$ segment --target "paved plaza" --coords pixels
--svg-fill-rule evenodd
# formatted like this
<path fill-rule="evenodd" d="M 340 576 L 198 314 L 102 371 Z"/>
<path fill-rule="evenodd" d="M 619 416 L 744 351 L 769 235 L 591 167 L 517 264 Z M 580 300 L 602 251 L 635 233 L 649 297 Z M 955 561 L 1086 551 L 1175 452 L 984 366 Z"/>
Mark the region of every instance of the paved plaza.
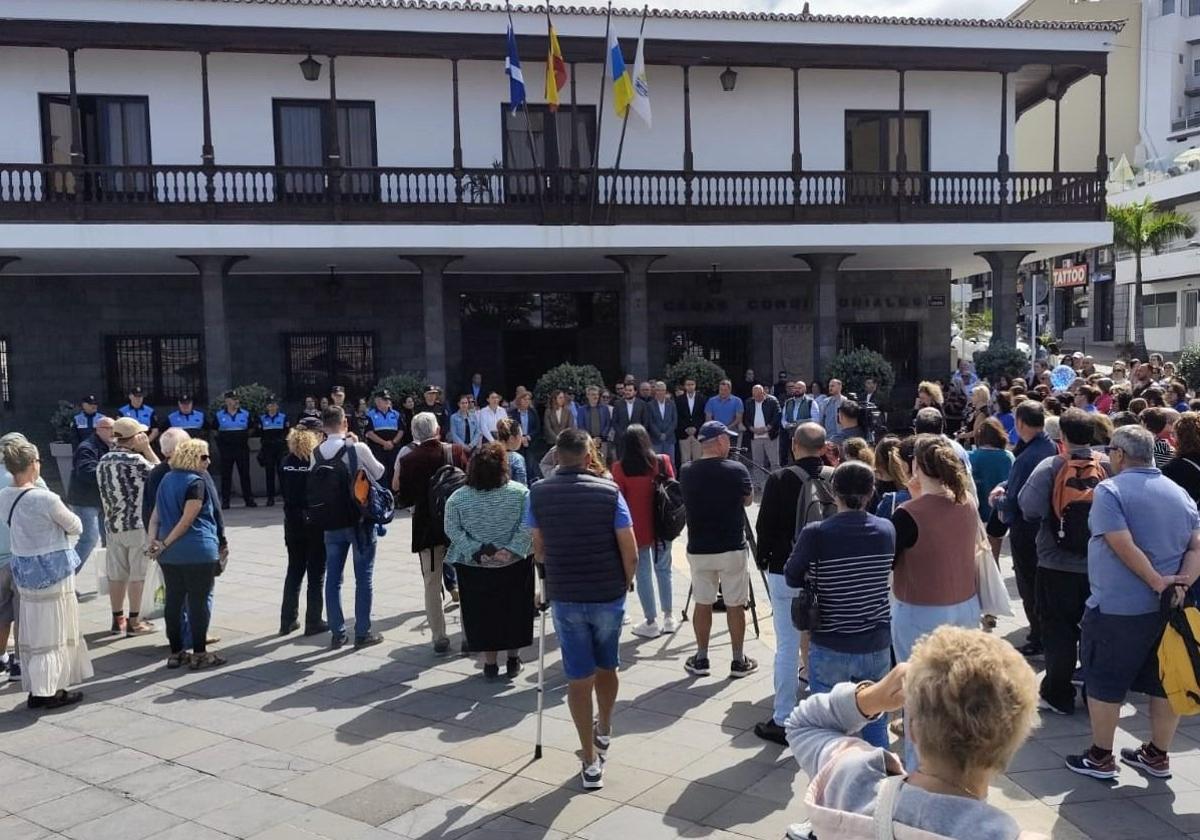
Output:
<path fill-rule="evenodd" d="M 661 838 L 782 838 L 786 824 L 802 818 L 806 779 L 783 749 L 757 739 L 751 727 L 768 716 L 772 691 L 770 611 L 759 586 L 762 638 L 746 646 L 762 668 L 741 682 L 725 678 L 729 650 L 720 615 L 713 640 L 714 677 L 694 678 L 681 665 L 694 643 L 689 623 L 673 636 L 647 641 L 628 635 L 622 647 L 621 690 L 604 790 L 586 794 L 579 789 L 576 735 L 565 705 L 564 680 L 552 632 L 548 635 L 544 758 L 534 762 L 536 647 L 524 655 L 531 664 L 515 682 L 486 682 L 475 658 L 435 658 L 424 621 L 418 565 L 409 551 L 408 519 L 398 520 L 382 540 L 375 572 L 375 617 L 387 643 L 361 652 L 328 649 L 328 637 L 276 636 L 284 562 L 280 508 L 227 513 L 232 551 L 228 573 L 218 581 L 214 624 L 229 665 L 212 672 L 166 671 L 163 634 L 129 640 L 108 637 L 108 600 L 86 594 L 81 609 L 96 671 L 80 708 L 32 715 L 17 684 L 0 685 L 0 839 L 68 837 L 74 840 L 218 840 L 229 837 L 277 840 L 416 838 L 642 840 Z M 1071 718 L 1048 716 L 991 794 L 991 801 L 1013 813 L 1024 827 L 1057 838 L 1200 838 L 1200 719 L 1185 720 L 1172 761 L 1175 779 L 1152 782 L 1125 766 L 1115 787 L 1074 775 L 1063 766 L 1063 756 L 1089 744 L 1083 712 Z M 1126 707 L 1117 746 L 1133 745 L 1149 731 L 1144 705 Z M 674 549 L 677 611 L 687 593 L 686 565 L 680 540 Z M 81 578 L 85 594 L 95 589 L 94 558 Z M 997 630 L 1022 640 L 1024 632 L 1010 619 Z M 457 649 L 458 612 L 450 612 L 451 631 Z M 343 600 L 352 607 L 352 585 Z"/>

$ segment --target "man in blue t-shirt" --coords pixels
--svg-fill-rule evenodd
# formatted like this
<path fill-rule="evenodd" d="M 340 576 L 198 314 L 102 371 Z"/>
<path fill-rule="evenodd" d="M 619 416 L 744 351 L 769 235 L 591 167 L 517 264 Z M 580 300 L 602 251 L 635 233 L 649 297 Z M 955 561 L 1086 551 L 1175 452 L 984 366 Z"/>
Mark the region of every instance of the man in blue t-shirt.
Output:
<path fill-rule="evenodd" d="M 1162 688 L 1157 653 L 1165 622 L 1159 608 L 1164 591 L 1177 590 L 1179 599 L 1200 575 L 1200 513 L 1186 492 L 1154 467 L 1154 434 L 1138 426 L 1125 426 L 1114 431 L 1108 453 L 1115 475 L 1097 485 L 1090 512 L 1087 569 L 1090 591 L 1080 629 L 1080 651 L 1092 736 L 1091 749 L 1066 758 L 1067 766 L 1076 773 L 1102 779 L 1117 779 L 1119 771 L 1112 752 L 1121 706 L 1130 690 L 1150 695 L 1150 739 L 1137 749 L 1122 748 L 1120 761 L 1157 778 L 1170 778 L 1168 752 L 1179 721 Z"/>
<path fill-rule="evenodd" d="M 753 487 L 747 467 L 727 458 L 736 433 L 719 421 L 708 421 L 698 432 L 702 457 L 684 466 L 680 475 L 688 525 L 687 559 L 690 564 L 695 605 L 692 622 L 697 641 L 697 652 L 685 661 L 685 669 L 694 675 L 705 676 L 711 674 L 707 648 L 711 631 L 713 607 L 720 593 L 724 599 L 732 649 L 731 678 L 745 677 L 757 670 L 757 662 L 744 655 L 745 608 L 749 601 L 749 580 L 744 509 L 753 501 Z M 729 385 L 727 381 L 720 386 L 725 392 Z"/>
<path fill-rule="evenodd" d="M 732 394 L 732 385 L 730 380 L 726 379 L 719 382 L 718 395 L 710 398 L 705 405 L 706 420 L 720 422 L 731 431 L 740 434 L 743 429 L 744 404 L 741 398 Z"/>

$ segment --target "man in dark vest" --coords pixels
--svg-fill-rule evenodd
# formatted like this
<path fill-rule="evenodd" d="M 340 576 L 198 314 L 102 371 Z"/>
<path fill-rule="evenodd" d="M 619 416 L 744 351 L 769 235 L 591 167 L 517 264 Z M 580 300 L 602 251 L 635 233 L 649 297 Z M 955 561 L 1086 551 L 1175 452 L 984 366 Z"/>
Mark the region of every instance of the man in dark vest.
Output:
<path fill-rule="evenodd" d="M 589 436 L 585 429 L 566 429 L 557 439 L 558 468 L 553 476 L 532 486 L 525 521 L 532 530 L 535 558 L 545 569 L 545 597 L 550 603 L 568 683 L 568 704 L 582 745 L 582 786 L 589 790 L 603 788 L 603 761 L 610 745 L 612 713 L 618 690 L 619 641 L 626 599 L 637 563 L 637 548 L 629 508 L 614 482 L 586 472 Z M 596 715 L 593 719 L 593 688 L 596 696 Z"/>

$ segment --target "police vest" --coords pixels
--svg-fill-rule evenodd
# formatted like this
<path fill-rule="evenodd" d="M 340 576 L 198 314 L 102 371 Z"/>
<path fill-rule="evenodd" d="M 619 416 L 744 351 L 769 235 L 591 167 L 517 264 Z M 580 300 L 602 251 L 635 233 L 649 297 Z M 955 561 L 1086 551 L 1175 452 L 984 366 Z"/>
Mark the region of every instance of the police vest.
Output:
<path fill-rule="evenodd" d="M 374 408 L 367 410 L 367 415 L 371 423 L 372 429 L 377 432 L 398 431 L 400 426 L 400 414 L 397 410 L 392 409 L 387 412 L 381 412 Z"/>
<path fill-rule="evenodd" d="M 74 421 L 76 429 L 83 431 L 88 431 L 93 430 L 96 419 L 101 416 L 98 412 L 90 415 L 81 411 L 74 416 Z"/>
<path fill-rule="evenodd" d="M 133 408 L 130 404 L 126 404 L 119 409 L 120 415 L 124 417 L 130 417 L 135 419 L 143 425 L 149 427 L 152 421 L 154 412 L 153 408 L 147 404 L 143 404 L 140 408 Z"/>
<path fill-rule="evenodd" d="M 180 428 L 191 430 L 200 429 L 204 427 L 205 418 L 203 412 L 194 410 L 186 414 L 179 411 L 172 412 L 168 418 L 170 426 Z"/>
<path fill-rule="evenodd" d="M 260 426 L 263 431 L 281 431 L 286 429 L 287 417 L 283 412 L 278 412 L 273 416 L 264 413 L 259 417 Z"/>
<path fill-rule="evenodd" d="M 234 414 L 229 414 L 227 410 L 222 409 L 217 414 L 218 431 L 222 432 L 243 432 L 247 431 L 249 427 L 250 417 L 249 412 L 244 408 L 239 410 Z"/>

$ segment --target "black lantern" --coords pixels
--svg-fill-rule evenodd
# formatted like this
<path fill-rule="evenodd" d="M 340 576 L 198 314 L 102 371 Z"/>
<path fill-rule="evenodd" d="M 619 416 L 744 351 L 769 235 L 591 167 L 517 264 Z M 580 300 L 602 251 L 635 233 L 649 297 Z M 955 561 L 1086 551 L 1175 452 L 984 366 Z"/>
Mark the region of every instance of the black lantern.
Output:
<path fill-rule="evenodd" d="M 304 80 L 312 82 L 319 80 L 322 65 L 309 53 L 307 57 L 299 63 Z"/>
<path fill-rule="evenodd" d="M 730 92 L 735 89 L 738 73 L 728 66 L 720 75 L 720 81 L 723 91 Z"/>
<path fill-rule="evenodd" d="M 719 269 L 719 263 L 712 263 L 711 270 L 707 278 L 707 290 L 710 295 L 717 296 L 721 294 L 723 286 L 723 279 Z"/>
<path fill-rule="evenodd" d="M 326 290 L 328 295 L 331 300 L 337 300 L 341 297 L 342 291 L 342 284 L 336 273 L 336 265 L 330 263 L 329 267 L 329 277 L 326 283 Z"/>

